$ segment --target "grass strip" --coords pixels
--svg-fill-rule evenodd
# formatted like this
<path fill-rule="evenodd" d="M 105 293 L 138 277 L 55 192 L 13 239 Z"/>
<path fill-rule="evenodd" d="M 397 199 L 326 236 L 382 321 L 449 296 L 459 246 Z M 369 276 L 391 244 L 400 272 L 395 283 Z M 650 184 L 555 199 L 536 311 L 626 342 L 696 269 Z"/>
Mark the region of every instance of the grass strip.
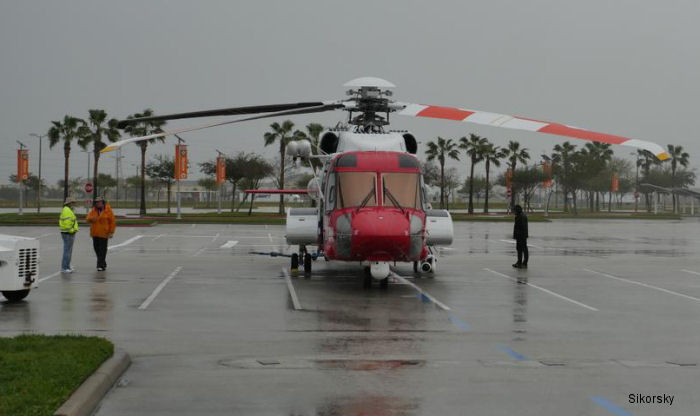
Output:
<path fill-rule="evenodd" d="M 112 343 L 103 338 L 72 335 L 46 336 L 41 335 L 22 335 L 12 338 L 0 338 L 0 415 L 15 415 L 19 416 L 52 415 L 80 385 L 89 376 L 107 359 L 113 355 L 114 347 Z"/>

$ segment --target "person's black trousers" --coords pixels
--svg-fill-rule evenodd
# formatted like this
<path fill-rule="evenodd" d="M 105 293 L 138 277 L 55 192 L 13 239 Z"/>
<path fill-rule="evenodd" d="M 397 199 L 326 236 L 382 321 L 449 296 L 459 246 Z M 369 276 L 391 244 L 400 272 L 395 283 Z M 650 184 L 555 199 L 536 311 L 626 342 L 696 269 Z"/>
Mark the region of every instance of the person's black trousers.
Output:
<path fill-rule="evenodd" d="M 529 257 L 529 254 L 527 246 L 527 239 L 516 239 L 517 260 L 517 264 L 527 265 Z"/>
<path fill-rule="evenodd" d="M 104 238 L 97 237 L 93 237 L 93 246 L 95 253 L 97 257 L 97 268 L 106 268 L 106 258 L 108 247 L 108 239 Z"/>

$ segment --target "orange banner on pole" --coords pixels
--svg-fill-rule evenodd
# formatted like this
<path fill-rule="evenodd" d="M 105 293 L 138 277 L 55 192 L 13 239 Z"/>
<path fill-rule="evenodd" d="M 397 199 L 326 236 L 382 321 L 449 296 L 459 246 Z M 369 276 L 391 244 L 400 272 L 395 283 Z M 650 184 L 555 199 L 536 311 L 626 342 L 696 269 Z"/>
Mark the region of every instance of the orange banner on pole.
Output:
<path fill-rule="evenodd" d="M 29 176 L 29 154 L 27 149 L 18 149 L 17 154 L 17 181 L 18 183 L 24 180 L 27 180 Z"/>
<path fill-rule="evenodd" d="M 175 180 L 178 181 L 185 179 L 187 179 L 188 173 L 187 145 L 176 144 L 175 159 L 174 167 L 175 169 Z"/>
<path fill-rule="evenodd" d="M 217 157 L 216 162 L 216 181 L 217 185 L 223 185 L 226 180 L 226 167 L 225 158 L 223 157 Z"/>
<path fill-rule="evenodd" d="M 611 186 L 611 192 L 618 192 L 619 190 L 619 179 L 617 175 L 613 173 L 612 175 Z"/>
<path fill-rule="evenodd" d="M 543 174 L 543 178 L 542 187 L 545 188 L 550 188 L 552 185 L 552 167 L 551 162 L 545 162 L 542 164 Z"/>

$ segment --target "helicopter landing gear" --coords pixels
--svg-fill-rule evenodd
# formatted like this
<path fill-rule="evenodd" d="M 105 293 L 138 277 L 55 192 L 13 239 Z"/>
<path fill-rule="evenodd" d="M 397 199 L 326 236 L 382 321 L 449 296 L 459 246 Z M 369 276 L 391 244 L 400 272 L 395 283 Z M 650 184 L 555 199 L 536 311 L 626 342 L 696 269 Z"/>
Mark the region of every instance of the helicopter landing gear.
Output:
<path fill-rule="evenodd" d="M 419 263 L 416 261 L 414 261 L 413 264 L 413 269 L 414 273 L 419 273 Z"/>
<path fill-rule="evenodd" d="M 304 272 L 308 274 L 310 274 L 312 269 L 312 258 L 311 254 L 307 252 L 307 253 L 304 254 L 303 260 L 303 264 Z"/>
<path fill-rule="evenodd" d="M 292 271 L 297 271 L 299 266 L 299 256 L 297 253 L 293 253 L 291 256 L 291 265 L 290 267 Z"/>
<path fill-rule="evenodd" d="M 380 288 L 383 289 L 387 289 L 388 287 L 389 282 L 389 278 L 387 277 L 381 280 L 380 281 Z"/>
<path fill-rule="evenodd" d="M 364 271 L 363 288 L 367 289 L 371 288 L 372 282 L 372 278 L 371 271 L 369 266 L 365 266 L 367 267 L 364 267 Z"/>

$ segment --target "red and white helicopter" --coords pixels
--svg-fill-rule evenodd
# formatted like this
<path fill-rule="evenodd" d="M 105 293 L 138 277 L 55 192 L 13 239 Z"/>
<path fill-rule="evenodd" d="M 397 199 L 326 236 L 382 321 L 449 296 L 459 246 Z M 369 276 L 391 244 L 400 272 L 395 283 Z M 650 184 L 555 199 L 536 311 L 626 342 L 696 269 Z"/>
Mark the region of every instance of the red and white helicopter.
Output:
<path fill-rule="evenodd" d="M 256 119 L 341 110 L 348 112 L 348 122 L 322 132 L 317 156 L 312 156 L 311 145 L 308 141 L 290 142 L 286 153 L 293 158 L 319 157 L 324 163 L 320 171 L 309 183 L 305 192 L 318 202 L 316 208 L 292 208 L 287 211 L 286 238 L 289 245 L 298 245 L 298 252 L 291 255 L 292 267 L 296 269 L 301 261 L 305 271 L 310 272 L 313 259 L 320 255 L 327 259 L 361 263 L 366 269 L 365 285 L 370 287 L 372 279 L 379 280 L 382 287 L 387 287 L 391 262 L 413 262 L 414 271 L 434 272 L 437 259 L 433 253 L 432 246 L 452 244 L 453 226 L 449 211 L 431 209 L 426 200 L 419 160 L 414 156 L 417 151 L 417 140 L 410 132 L 387 130 L 390 114 L 444 119 L 551 134 L 585 140 L 646 149 L 662 160 L 669 158 L 662 147 L 655 143 L 595 132 L 556 123 L 468 109 L 397 102 L 391 99 L 393 84 L 380 78 L 362 77 L 346 83 L 348 98 L 342 100 L 292 103 L 220 109 L 123 120 L 119 126 L 151 120 L 169 120 L 200 117 L 255 114 L 255 116 L 206 124 L 122 140 L 108 145 L 102 152 L 108 152 L 128 143 Z M 278 193 L 300 193 L 298 190 L 279 190 Z M 319 249 L 313 255 L 306 246 L 315 246 Z"/>

